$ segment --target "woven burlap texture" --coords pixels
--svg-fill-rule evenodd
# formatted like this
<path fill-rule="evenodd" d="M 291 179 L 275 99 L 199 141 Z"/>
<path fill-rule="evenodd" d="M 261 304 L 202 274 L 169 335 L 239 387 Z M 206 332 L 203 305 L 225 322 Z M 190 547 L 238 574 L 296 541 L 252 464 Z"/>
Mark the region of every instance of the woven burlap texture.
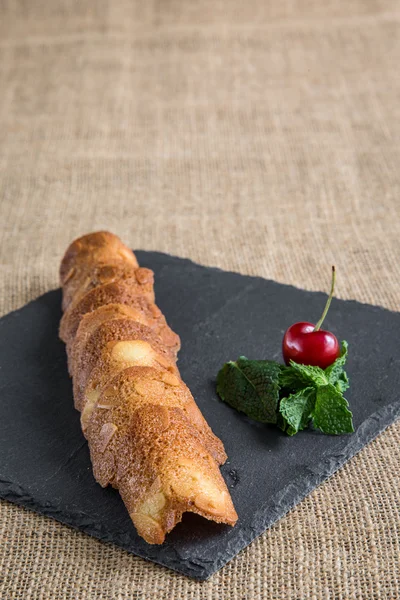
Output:
<path fill-rule="evenodd" d="M 172 0 L 28 1 L 8 0 L 0 3 L 0 238 L 1 267 L 0 310 L 2 314 L 57 286 L 58 261 L 70 240 L 89 230 L 108 227 L 135 248 L 155 249 L 194 259 L 200 263 L 262 276 L 314 290 L 328 290 L 331 263 L 337 264 L 337 295 L 399 310 L 400 170 L 400 7 L 397 0 L 245 0 Z M 127 599 L 131 600 L 286 599 L 391 599 L 400 598 L 400 425 L 394 425 L 206 583 L 197 583 L 47 519 L 2 501 L 0 505 L 0 599 L 5 600 Z"/>

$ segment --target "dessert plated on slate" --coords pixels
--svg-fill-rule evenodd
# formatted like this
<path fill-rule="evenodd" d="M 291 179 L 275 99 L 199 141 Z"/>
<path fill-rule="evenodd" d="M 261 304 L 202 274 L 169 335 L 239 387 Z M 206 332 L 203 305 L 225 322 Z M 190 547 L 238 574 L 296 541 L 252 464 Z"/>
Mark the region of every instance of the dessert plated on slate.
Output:
<path fill-rule="evenodd" d="M 60 277 L 63 293 L 62 305 L 64 312 L 60 325 L 60 337 L 66 344 L 69 372 L 72 377 L 75 407 L 80 411 L 82 430 L 88 441 L 94 476 L 103 487 L 111 485 L 118 490 L 139 535 L 150 544 L 160 544 L 181 519 L 184 512 L 192 512 L 219 523 L 234 525 L 238 517 L 219 468 L 227 459 L 222 442 L 214 435 L 197 406 L 190 391 L 181 379 L 176 363 L 180 342 L 178 335 L 171 330 L 155 302 L 152 271 L 139 267 L 135 255 L 114 235 L 108 232 L 95 232 L 76 239 L 67 250 L 60 265 Z"/>

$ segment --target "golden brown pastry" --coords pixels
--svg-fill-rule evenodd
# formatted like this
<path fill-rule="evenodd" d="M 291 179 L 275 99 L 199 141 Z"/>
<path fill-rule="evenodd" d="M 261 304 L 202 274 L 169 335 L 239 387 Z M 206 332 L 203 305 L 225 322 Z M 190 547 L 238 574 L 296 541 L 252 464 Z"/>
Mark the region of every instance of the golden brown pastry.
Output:
<path fill-rule="evenodd" d="M 65 311 L 73 298 L 77 300 L 78 295 L 84 292 L 86 287 L 90 288 L 91 279 L 103 283 L 114 280 L 118 268 L 123 269 L 131 273 L 139 267 L 135 256 L 132 251 L 125 246 L 117 236 L 108 232 L 96 232 L 77 239 L 68 248 L 62 260 L 60 267 L 60 280 L 63 291 L 63 298 L 62 307 Z"/>
<path fill-rule="evenodd" d="M 80 321 L 83 315 L 94 310 L 94 309 L 109 303 L 113 298 L 123 304 L 135 306 L 139 309 L 146 310 L 161 318 L 162 316 L 160 311 L 154 308 L 153 273 L 148 269 L 142 269 L 138 268 L 132 277 L 117 282 L 101 283 L 95 284 L 95 279 L 91 278 L 90 285 L 86 283 L 87 287 L 82 294 L 80 286 L 76 298 L 71 299 L 63 315 L 60 325 L 60 338 L 67 343 L 74 337 L 79 326 Z M 142 275 L 145 271 L 145 277 Z M 80 274 L 80 270 L 76 273 Z"/>
<path fill-rule="evenodd" d="M 73 362 L 80 354 L 89 337 L 105 322 L 123 317 L 130 319 L 151 329 L 162 341 L 166 348 L 169 348 L 175 359 L 180 346 L 180 341 L 179 336 L 171 330 L 167 324 L 165 319 L 161 312 L 154 303 L 150 303 L 139 297 L 141 301 L 131 306 L 120 304 L 105 304 L 92 311 L 87 313 L 80 317 L 80 321 L 74 337 L 69 336 L 67 346 L 68 362 L 71 375 L 73 371 Z"/>
<path fill-rule="evenodd" d="M 88 440 L 94 475 L 101 486 L 111 485 L 118 489 L 138 532 L 148 543 L 161 544 L 166 534 L 180 521 L 184 512 L 194 512 L 214 521 L 234 525 L 237 517 L 231 498 L 218 467 L 226 461 L 226 455 L 222 442 L 214 435 L 197 406 L 189 390 L 180 377 L 175 360 L 180 346 L 179 337 L 171 330 L 158 307 L 154 304 L 153 273 L 148 269 L 140 268 L 133 253 L 113 233 L 96 232 L 75 240 L 67 250 L 60 267 L 60 278 L 63 289 L 63 315 L 60 325 L 60 337 L 67 343 L 68 365 L 73 381 L 75 407 L 81 412 L 82 431 Z"/>

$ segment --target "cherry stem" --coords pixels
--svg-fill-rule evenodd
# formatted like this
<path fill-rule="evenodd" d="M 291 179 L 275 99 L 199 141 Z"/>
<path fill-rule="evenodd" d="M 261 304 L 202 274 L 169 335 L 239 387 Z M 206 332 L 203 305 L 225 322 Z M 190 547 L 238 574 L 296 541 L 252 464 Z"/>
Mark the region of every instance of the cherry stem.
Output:
<path fill-rule="evenodd" d="M 331 288 L 330 293 L 325 306 L 324 310 L 320 319 L 317 323 L 313 331 L 318 331 L 320 328 L 328 312 L 332 299 L 333 296 L 336 277 L 336 273 L 335 268 L 336 267 L 332 266 L 332 273 Z"/>

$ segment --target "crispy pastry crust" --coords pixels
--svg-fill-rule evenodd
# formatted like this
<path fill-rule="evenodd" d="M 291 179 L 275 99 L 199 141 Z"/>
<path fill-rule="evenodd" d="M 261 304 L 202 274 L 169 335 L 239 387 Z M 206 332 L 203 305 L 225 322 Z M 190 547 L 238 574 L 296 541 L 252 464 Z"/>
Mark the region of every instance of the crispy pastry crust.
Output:
<path fill-rule="evenodd" d="M 108 232 L 96 232 L 79 238 L 69 246 L 60 265 L 60 279 L 63 290 L 63 315 L 60 325 L 60 337 L 67 345 L 69 371 L 73 378 L 75 407 L 81 412 L 82 429 L 88 441 L 95 478 L 103 486 L 111 485 L 118 489 L 139 535 L 151 544 L 162 544 L 165 536 L 181 519 L 184 512 L 194 512 L 216 522 L 234 525 L 238 519 L 229 493 L 218 467 L 227 459 L 222 442 L 214 435 L 197 406 L 190 391 L 181 379 L 176 364 L 176 358 L 180 345 L 179 337 L 169 327 L 159 308 L 154 304 L 153 273 L 148 269 L 140 268 L 134 254 L 114 235 Z"/>

